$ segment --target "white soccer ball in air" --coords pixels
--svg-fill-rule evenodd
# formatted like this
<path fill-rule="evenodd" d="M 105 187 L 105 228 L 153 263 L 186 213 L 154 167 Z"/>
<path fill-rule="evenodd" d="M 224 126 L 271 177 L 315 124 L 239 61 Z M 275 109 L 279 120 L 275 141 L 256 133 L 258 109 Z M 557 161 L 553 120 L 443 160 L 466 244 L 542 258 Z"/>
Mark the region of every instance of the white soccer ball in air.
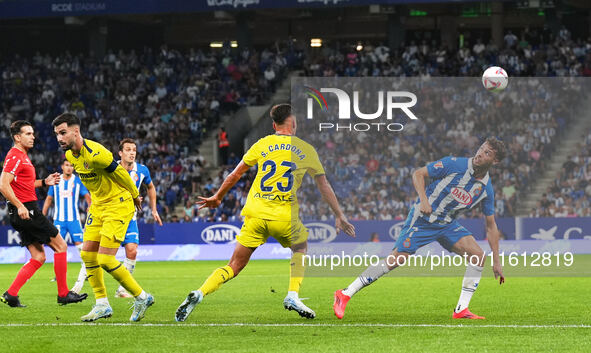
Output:
<path fill-rule="evenodd" d="M 504 90 L 508 84 L 508 76 L 505 70 L 501 67 L 493 66 L 485 70 L 482 77 L 482 81 L 484 88 L 490 91 L 496 92 Z"/>

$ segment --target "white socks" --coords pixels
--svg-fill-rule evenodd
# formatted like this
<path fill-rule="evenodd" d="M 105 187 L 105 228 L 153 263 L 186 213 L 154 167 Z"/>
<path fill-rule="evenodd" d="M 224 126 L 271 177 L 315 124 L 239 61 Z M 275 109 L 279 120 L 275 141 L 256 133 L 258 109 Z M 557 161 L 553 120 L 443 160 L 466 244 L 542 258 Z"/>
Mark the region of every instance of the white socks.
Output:
<path fill-rule="evenodd" d="M 99 305 L 103 305 L 110 306 L 109 302 L 107 297 L 103 297 L 105 298 L 100 298 L 96 299 L 96 304 Z"/>
<path fill-rule="evenodd" d="M 130 273 L 131 274 L 133 274 L 135 268 L 136 260 L 132 260 L 128 258 L 125 258 L 124 263 L 124 265 Z"/>
<path fill-rule="evenodd" d="M 482 275 L 483 267 L 470 264 L 468 264 L 462 284 L 462 288 L 458 303 L 455 309 L 455 312 L 458 313 L 468 307 L 472 296 L 476 290 Z"/>
<path fill-rule="evenodd" d="M 143 289 L 142 291 L 136 298 L 136 300 L 145 300 L 147 298 L 147 294 Z"/>
<path fill-rule="evenodd" d="M 342 292 L 347 296 L 351 297 L 360 290 L 365 287 L 369 285 L 385 274 L 391 271 L 387 266 L 386 259 L 382 259 L 378 264 L 374 266 L 370 266 L 356 279 L 346 288 Z"/>
<path fill-rule="evenodd" d="M 79 294 L 83 287 L 84 283 L 86 279 L 86 271 L 84 261 L 81 261 L 81 267 L 79 272 L 78 277 L 73 287 L 72 286 L 72 291 Z M 81 253 L 83 244 L 79 244 L 75 246 L 77 248 L 80 253 Z"/>

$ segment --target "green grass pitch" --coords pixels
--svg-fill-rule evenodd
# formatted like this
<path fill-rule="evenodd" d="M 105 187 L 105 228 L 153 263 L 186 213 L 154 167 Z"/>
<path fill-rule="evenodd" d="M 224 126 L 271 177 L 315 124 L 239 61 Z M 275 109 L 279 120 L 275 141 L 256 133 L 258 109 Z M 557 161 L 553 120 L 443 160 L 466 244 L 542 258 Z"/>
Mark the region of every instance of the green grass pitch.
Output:
<path fill-rule="evenodd" d="M 486 316 L 486 320 L 452 320 L 451 315 L 461 287 L 461 277 L 412 277 L 391 275 L 383 278 L 361 292 L 350 301 L 345 318 L 339 321 L 332 313 L 333 291 L 347 285 L 354 277 L 306 277 L 303 283 L 301 297 L 308 297 L 305 303 L 317 312 L 317 318 L 309 321 L 283 309 L 282 304 L 288 285 L 288 261 L 260 261 L 251 262 L 239 276 L 226 284 L 217 292 L 205 298 L 185 323 L 175 323 L 173 313 L 189 291 L 197 288 L 213 269 L 226 263 L 217 261 L 187 262 L 138 262 L 135 276 L 143 287 L 154 295 L 156 302 L 147 312 L 145 319 L 138 323 L 129 323 L 131 300 L 113 298 L 116 285 L 110 276 L 105 275 L 110 301 L 114 311 L 113 317 L 93 324 L 80 323 L 79 317 L 87 313 L 94 302 L 88 283 L 84 289 L 91 297 L 85 302 L 61 307 L 56 304 L 56 284 L 49 281 L 53 276 L 52 264 L 45 264 L 22 289 L 20 295 L 27 308 L 10 308 L 2 304 L 0 308 L 0 350 L 4 352 L 261 352 L 277 351 L 286 352 L 491 352 L 495 351 L 514 352 L 591 352 L 591 277 L 509 277 L 502 287 L 492 277 L 492 271 L 487 269 L 469 308 L 474 312 Z M 0 265 L 0 288 L 3 292 L 13 279 L 20 265 Z M 69 281 L 73 285 L 79 264 L 70 264 Z M 587 263 L 589 257 L 579 257 Z"/>

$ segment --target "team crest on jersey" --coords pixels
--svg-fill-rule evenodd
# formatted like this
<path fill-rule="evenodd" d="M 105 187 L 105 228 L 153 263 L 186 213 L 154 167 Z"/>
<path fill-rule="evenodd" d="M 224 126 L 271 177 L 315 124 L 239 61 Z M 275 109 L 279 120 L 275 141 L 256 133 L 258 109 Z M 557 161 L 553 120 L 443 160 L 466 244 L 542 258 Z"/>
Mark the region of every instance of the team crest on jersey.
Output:
<path fill-rule="evenodd" d="M 438 161 L 438 162 L 434 164 L 434 169 L 436 169 L 443 168 L 443 164 L 442 161 Z"/>
<path fill-rule="evenodd" d="M 482 190 L 482 188 L 483 187 L 479 186 L 474 190 L 474 196 L 477 197 L 479 196 Z"/>
<path fill-rule="evenodd" d="M 404 248 L 409 248 L 411 244 L 411 239 L 409 238 L 407 238 L 403 243 Z"/>
<path fill-rule="evenodd" d="M 131 171 L 130 175 L 133 181 L 136 182 L 139 180 L 139 176 L 138 175 L 135 171 Z"/>
<path fill-rule="evenodd" d="M 83 163 L 85 164 L 83 164 L 85 168 L 86 169 L 90 169 L 89 166 L 90 165 L 86 162 Z"/>

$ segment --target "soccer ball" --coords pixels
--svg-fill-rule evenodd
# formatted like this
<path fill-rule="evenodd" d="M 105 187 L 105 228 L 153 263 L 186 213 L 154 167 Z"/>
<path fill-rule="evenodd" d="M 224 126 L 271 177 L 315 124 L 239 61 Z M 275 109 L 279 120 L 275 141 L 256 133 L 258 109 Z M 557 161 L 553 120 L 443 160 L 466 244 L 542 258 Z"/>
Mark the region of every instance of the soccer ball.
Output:
<path fill-rule="evenodd" d="M 490 91 L 496 92 L 504 90 L 508 84 L 508 76 L 505 70 L 501 67 L 493 66 L 485 70 L 482 77 L 482 81 L 484 88 Z"/>

